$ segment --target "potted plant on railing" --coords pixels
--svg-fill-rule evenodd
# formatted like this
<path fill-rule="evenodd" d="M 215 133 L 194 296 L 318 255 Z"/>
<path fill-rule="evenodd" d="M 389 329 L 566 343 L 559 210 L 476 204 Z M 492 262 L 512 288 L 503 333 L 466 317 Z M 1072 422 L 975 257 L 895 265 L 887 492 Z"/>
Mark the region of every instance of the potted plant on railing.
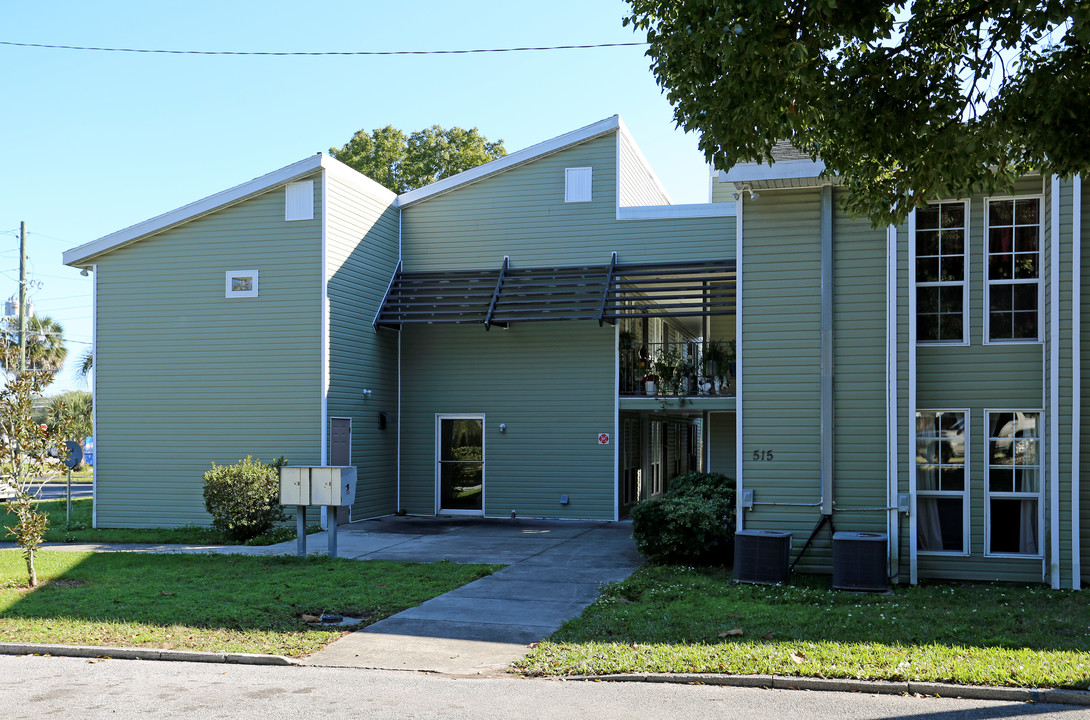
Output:
<path fill-rule="evenodd" d="M 689 359 L 684 359 L 679 362 L 677 369 L 677 380 L 678 390 L 677 394 L 684 395 L 696 392 L 696 378 L 697 368 L 696 363 Z"/>
<path fill-rule="evenodd" d="M 703 371 L 706 378 L 710 378 L 716 395 L 725 390 L 725 383 L 723 379 L 727 372 L 727 349 L 721 341 L 712 340 L 706 343 L 702 360 Z"/>
<path fill-rule="evenodd" d="M 655 372 L 659 377 L 661 381 L 660 387 L 664 394 L 678 394 L 677 389 L 679 378 L 678 371 L 678 367 L 681 361 L 680 354 L 675 350 L 665 350 L 654 361 L 653 368 Z"/>
<path fill-rule="evenodd" d="M 659 378 L 656 374 L 648 374 L 643 376 L 643 379 L 645 394 L 649 396 L 653 396 L 657 394 L 657 385 Z"/>

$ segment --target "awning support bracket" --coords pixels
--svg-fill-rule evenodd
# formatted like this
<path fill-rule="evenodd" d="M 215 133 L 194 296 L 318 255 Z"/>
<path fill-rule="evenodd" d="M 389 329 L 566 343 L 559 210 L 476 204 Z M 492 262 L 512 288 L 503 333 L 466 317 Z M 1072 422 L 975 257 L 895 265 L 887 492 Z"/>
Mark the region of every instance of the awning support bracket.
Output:
<path fill-rule="evenodd" d="M 598 321 L 600 327 L 604 326 L 606 308 L 610 293 L 614 271 L 617 263 L 617 253 L 614 251 L 611 256 L 610 264 L 607 272 L 605 284 L 603 290 L 603 294 Z"/>
<path fill-rule="evenodd" d="M 487 332 L 490 329 L 501 290 L 509 265 L 509 256 L 504 255 L 504 259 L 484 322 L 484 326 Z M 501 327 L 507 327 L 506 323 L 495 323 Z"/>

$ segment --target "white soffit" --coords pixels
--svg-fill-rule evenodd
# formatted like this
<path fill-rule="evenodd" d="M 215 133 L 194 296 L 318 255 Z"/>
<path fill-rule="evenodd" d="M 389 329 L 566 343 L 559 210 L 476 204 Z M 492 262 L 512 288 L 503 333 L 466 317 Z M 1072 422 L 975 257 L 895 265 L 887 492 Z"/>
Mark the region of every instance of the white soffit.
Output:
<path fill-rule="evenodd" d="M 471 169 L 398 196 L 398 206 L 403 207 L 489 177 L 521 165 L 617 130 L 620 126 L 620 117 L 615 115 L 608 118 L 513 153 Z"/>

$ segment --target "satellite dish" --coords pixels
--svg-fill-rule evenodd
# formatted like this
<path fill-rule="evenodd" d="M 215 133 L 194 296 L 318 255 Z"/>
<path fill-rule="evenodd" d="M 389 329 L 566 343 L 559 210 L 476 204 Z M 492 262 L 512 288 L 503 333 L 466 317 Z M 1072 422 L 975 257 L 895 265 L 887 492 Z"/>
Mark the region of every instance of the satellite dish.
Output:
<path fill-rule="evenodd" d="M 79 443 L 71 440 L 68 440 L 64 443 L 68 450 L 68 454 L 64 462 L 65 465 L 70 468 L 74 468 L 79 465 L 82 460 L 83 456 L 82 448 Z"/>

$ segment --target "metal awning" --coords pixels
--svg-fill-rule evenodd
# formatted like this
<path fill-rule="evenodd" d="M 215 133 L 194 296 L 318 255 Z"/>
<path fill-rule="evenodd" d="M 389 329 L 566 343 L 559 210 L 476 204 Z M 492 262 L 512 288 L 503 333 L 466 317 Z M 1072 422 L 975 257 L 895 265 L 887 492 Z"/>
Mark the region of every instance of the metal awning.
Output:
<path fill-rule="evenodd" d="M 405 323 L 482 324 L 487 329 L 494 325 L 505 327 L 514 322 L 561 320 L 594 320 L 612 323 L 621 318 L 686 317 L 733 314 L 735 306 L 735 260 L 676 263 L 618 264 L 615 252 L 609 264 L 587 266 L 512 268 L 506 257 L 499 269 L 407 272 L 398 264 L 373 326 L 399 329 Z"/>

